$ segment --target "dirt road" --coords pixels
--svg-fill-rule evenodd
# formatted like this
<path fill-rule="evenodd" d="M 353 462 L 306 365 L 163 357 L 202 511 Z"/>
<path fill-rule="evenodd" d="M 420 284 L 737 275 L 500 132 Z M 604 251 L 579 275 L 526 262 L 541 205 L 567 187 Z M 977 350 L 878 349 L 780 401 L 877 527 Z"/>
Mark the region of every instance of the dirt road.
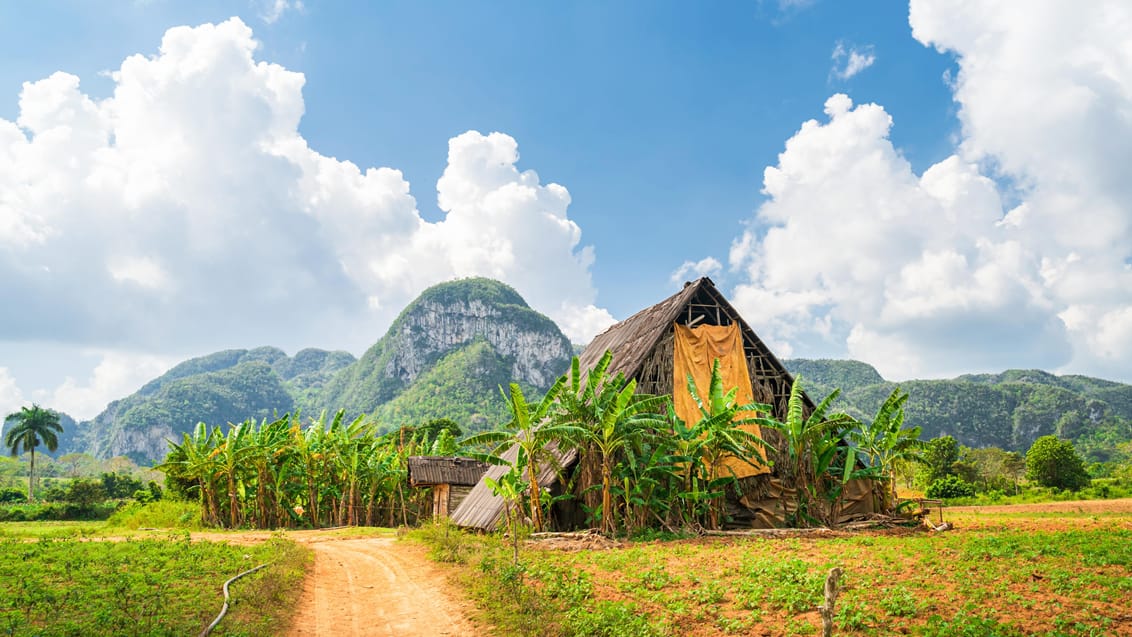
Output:
<path fill-rule="evenodd" d="M 330 636 L 459 636 L 480 634 L 475 625 L 467 618 L 470 606 L 446 580 L 442 572 L 430 561 L 421 547 L 391 538 L 337 539 L 312 534 L 293 538 L 309 545 L 315 554 L 313 567 L 305 579 L 303 591 L 290 633 L 291 637 Z"/>

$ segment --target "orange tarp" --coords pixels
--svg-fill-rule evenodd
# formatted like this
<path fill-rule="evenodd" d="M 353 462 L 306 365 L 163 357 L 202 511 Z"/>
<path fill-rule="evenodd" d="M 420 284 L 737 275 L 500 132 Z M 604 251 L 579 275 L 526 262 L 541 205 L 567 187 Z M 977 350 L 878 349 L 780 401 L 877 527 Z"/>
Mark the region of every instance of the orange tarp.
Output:
<path fill-rule="evenodd" d="M 688 374 L 692 375 L 698 392 L 704 400 L 708 400 L 712 367 L 715 359 L 719 359 L 724 392 L 737 388 L 735 402 L 741 405 L 753 402 L 753 393 L 743 347 L 741 331 L 737 323 L 726 326 L 705 325 L 693 328 L 674 323 L 674 382 L 673 401 L 676 414 L 690 425 L 701 420 L 702 414 L 687 387 Z M 759 448 L 757 458 L 751 458 L 753 465 L 732 456 L 725 457 L 717 468 L 717 475 L 728 475 L 732 472 L 738 478 L 769 473 L 764 450 Z M 749 424 L 742 429 L 761 436 L 759 425 Z M 742 412 L 736 418 L 748 418 L 757 415 L 750 412 Z"/>

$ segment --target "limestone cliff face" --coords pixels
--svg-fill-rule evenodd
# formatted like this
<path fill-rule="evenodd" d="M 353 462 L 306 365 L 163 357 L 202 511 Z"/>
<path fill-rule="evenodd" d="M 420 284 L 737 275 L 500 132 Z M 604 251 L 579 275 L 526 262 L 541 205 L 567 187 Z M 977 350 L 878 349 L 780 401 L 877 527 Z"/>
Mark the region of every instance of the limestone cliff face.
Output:
<path fill-rule="evenodd" d="M 171 426 L 167 424 L 154 424 L 147 428 L 131 429 L 118 429 L 111 432 L 108 439 L 100 454 L 105 457 L 127 456 L 144 462 L 157 461 L 165 457 L 169 450 L 169 441 L 180 442 L 180 436 L 175 434 Z"/>
<path fill-rule="evenodd" d="M 421 303 L 399 328 L 399 333 L 393 336 L 397 344 L 383 370 L 385 374 L 411 383 L 443 354 L 467 344 L 478 338 L 486 340 L 496 352 L 512 361 L 512 379 L 540 388 L 547 388 L 560 375 L 566 371 L 572 351 L 568 340 L 552 325 L 529 325 L 514 321 L 497 307 L 476 299 L 447 304 L 429 301 Z"/>
<path fill-rule="evenodd" d="M 372 413 L 401 394 L 453 353 L 478 343 L 486 345 L 492 355 L 510 369 L 509 380 L 537 390 L 545 390 L 569 368 L 572 346 L 553 321 L 531 309 L 517 292 L 504 284 L 488 279 L 464 279 L 438 285 L 428 289 L 401 313 L 384 337 L 358 360 L 327 385 L 319 401 L 320 407 L 331 410 L 342 408 L 349 414 Z M 473 390 L 493 396 L 499 395 L 495 387 L 484 385 Z M 475 371 L 452 368 L 444 373 L 471 376 Z"/>

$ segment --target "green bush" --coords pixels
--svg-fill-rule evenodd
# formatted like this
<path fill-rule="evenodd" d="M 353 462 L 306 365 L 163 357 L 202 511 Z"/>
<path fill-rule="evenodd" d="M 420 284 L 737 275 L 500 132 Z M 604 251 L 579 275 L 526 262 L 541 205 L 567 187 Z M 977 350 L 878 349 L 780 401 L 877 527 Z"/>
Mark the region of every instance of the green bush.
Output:
<path fill-rule="evenodd" d="M 87 505 L 71 503 L 57 503 L 25 504 L 0 506 L 0 522 L 13 521 L 51 521 L 74 520 L 106 520 L 114 511 L 117 504 L 110 502 L 105 502 Z"/>
<path fill-rule="evenodd" d="M 8 504 L 26 502 L 26 492 L 22 489 L 10 487 L 0 489 L 0 504 Z"/>
<path fill-rule="evenodd" d="M 665 634 L 662 630 L 650 623 L 646 614 L 640 612 L 631 604 L 613 601 L 598 601 L 591 609 L 584 607 L 575 607 L 568 612 L 566 618 L 570 633 L 578 637 L 652 637 Z"/>
<path fill-rule="evenodd" d="M 941 478 L 934 481 L 929 485 L 925 493 L 926 497 L 931 498 L 945 499 L 967 497 L 972 497 L 975 493 L 974 487 L 969 483 L 954 475 Z"/>
<path fill-rule="evenodd" d="M 108 526 L 132 529 L 145 528 L 180 529 L 201 529 L 200 505 L 194 502 L 171 500 L 160 500 L 155 502 L 145 503 L 137 502 L 131 503 L 114 513 L 108 520 Z"/>

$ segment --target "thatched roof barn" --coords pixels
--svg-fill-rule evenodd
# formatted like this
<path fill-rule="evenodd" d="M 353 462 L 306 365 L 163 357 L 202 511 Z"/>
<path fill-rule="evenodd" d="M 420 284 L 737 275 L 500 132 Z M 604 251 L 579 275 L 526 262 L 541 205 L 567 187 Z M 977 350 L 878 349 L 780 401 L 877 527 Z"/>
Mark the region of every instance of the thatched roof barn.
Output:
<path fill-rule="evenodd" d="M 638 392 L 660 395 L 672 394 L 676 385 L 674 381 L 674 324 L 694 328 L 702 325 L 721 326 L 738 325 L 752 388 L 754 400 L 775 406 L 776 416 L 784 416 L 793 381 L 793 377 L 720 292 L 710 278 L 704 277 L 685 285 L 681 291 L 659 303 L 640 311 L 595 337 L 579 358 L 581 370 L 592 369 L 608 349 L 614 354 L 608 374 L 624 373 L 625 377 L 638 379 Z M 814 404 L 806 397 L 807 408 L 813 410 Z"/>
<path fill-rule="evenodd" d="M 450 511 L 454 511 L 478 482 L 490 465 L 469 458 L 433 456 L 414 456 L 408 458 L 408 475 L 411 486 L 419 488 L 432 488 L 433 492 L 432 516 L 437 517 L 447 517 Z"/>
<path fill-rule="evenodd" d="M 741 404 L 753 401 L 772 405 L 775 417 L 784 420 L 794 378 L 707 276 L 686 284 L 681 291 L 653 306 L 640 311 L 595 337 L 579 357 L 581 370 L 592 370 L 607 350 L 613 353 L 608 375 L 623 373 L 626 378 L 638 380 L 637 392 L 673 396 L 677 413 L 695 408 L 687 388 L 687 374 L 695 376 L 697 387 L 706 392 L 713 359 L 720 358 L 726 386 L 739 388 L 738 400 Z M 774 527 L 783 524 L 782 493 L 790 487 L 779 482 L 766 464 L 735 461 L 731 465 L 740 481 L 742 497 L 729 498 L 728 513 L 734 527 Z M 481 481 L 451 517 L 459 525 L 487 530 L 495 529 L 502 517 L 503 502 Z M 778 444 L 776 431 L 760 432 L 769 443 Z M 497 478 L 507 468 L 493 467 L 485 474 Z M 575 461 L 574 454 L 561 458 L 563 468 Z M 805 396 L 806 412 L 814 410 L 814 403 Z M 578 482 L 583 486 L 594 482 L 584 474 Z M 554 474 L 549 472 L 547 486 L 554 482 Z M 580 470 L 587 474 L 591 468 L 583 465 Z"/>

